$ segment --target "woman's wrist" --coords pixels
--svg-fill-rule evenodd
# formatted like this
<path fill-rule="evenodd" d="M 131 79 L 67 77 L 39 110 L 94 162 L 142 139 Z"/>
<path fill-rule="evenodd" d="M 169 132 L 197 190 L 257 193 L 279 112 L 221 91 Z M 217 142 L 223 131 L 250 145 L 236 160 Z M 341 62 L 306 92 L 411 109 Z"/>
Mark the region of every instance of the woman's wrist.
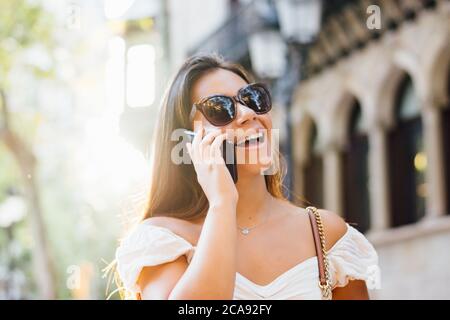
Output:
<path fill-rule="evenodd" d="M 229 212 L 236 214 L 237 201 L 214 201 L 209 203 L 209 211 Z"/>

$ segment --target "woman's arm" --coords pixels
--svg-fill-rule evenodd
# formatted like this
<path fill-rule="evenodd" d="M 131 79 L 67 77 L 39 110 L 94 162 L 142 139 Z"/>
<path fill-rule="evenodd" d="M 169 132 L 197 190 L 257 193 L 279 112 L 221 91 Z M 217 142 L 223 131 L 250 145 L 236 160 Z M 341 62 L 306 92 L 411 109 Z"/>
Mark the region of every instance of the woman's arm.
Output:
<path fill-rule="evenodd" d="M 209 208 L 197 245 L 195 255 L 189 265 L 183 256 L 172 262 L 157 266 L 144 268 L 138 281 L 142 293 L 140 298 L 147 299 L 232 299 L 234 290 L 236 267 L 236 243 L 237 239 L 235 206 L 231 205 L 224 205 Z"/>
<path fill-rule="evenodd" d="M 348 285 L 344 287 L 338 287 L 334 289 L 332 295 L 334 300 L 369 300 L 369 296 L 365 281 L 361 280 L 356 280 L 352 281 L 349 281 Z"/>
<path fill-rule="evenodd" d="M 233 299 L 236 271 L 236 246 L 237 242 L 236 209 L 238 194 L 220 151 L 221 144 L 227 136 L 219 130 L 208 133 L 203 137 L 204 131 L 200 126 L 192 143 L 188 145 L 188 150 L 193 162 L 197 175 L 198 181 L 204 191 L 210 206 L 203 225 L 194 256 L 189 266 L 184 258 L 160 266 L 145 268 L 138 282 L 142 293 L 141 297 L 151 299 Z"/>
<path fill-rule="evenodd" d="M 330 250 L 339 239 L 345 234 L 347 230 L 347 226 L 345 222 L 341 217 L 334 213 L 329 211 L 323 210 L 319 210 L 320 213 L 323 220 L 326 237 L 327 250 Z M 369 299 L 369 296 L 365 281 L 361 280 L 356 280 L 352 281 L 349 281 L 348 285 L 344 287 L 338 287 L 333 290 L 333 300 L 365 300 Z"/>

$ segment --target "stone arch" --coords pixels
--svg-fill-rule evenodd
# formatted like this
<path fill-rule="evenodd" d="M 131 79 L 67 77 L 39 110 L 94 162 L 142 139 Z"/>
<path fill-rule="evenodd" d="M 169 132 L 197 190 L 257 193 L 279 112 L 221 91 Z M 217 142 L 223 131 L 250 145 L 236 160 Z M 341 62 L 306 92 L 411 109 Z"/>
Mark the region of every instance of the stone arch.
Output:
<path fill-rule="evenodd" d="M 348 140 L 348 129 L 350 122 L 351 114 L 356 101 L 358 101 L 360 105 L 363 118 L 364 120 L 366 117 L 365 111 L 362 106 L 363 104 L 357 96 L 357 95 L 349 90 L 345 90 L 339 98 L 336 103 L 331 114 L 330 125 L 332 126 L 332 130 L 335 141 L 340 149 L 344 148 Z"/>
<path fill-rule="evenodd" d="M 319 131 L 319 127 L 313 116 L 308 113 L 304 111 L 295 125 L 293 130 L 295 138 L 294 150 L 294 159 L 296 163 L 302 165 L 306 163 L 308 159 L 308 155 L 310 154 L 310 142 L 312 131 L 314 124 Z"/>
<path fill-rule="evenodd" d="M 316 132 L 318 140 L 320 133 L 320 127 L 313 114 L 303 109 L 297 119 L 296 124 L 293 129 L 293 133 L 295 136 L 293 148 L 294 164 L 294 191 L 295 195 L 300 196 L 304 205 L 303 200 L 313 201 L 317 205 L 322 205 L 323 197 L 323 175 L 322 160 L 321 156 L 313 152 L 312 147 L 313 134 Z"/>
<path fill-rule="evenodd" d="M 433 54 L 429 56 L 429 62 L 424 69 L 425 76 L 427 80 L 429 96 L 434 106 L 439 107 L 446 107 L 450 98 L 448 91 L 448 87 L 450 63 L 450 42 L 447 38 L 446 42 L 436 49 Z"/>
<path fill-rule="evenodd" d="M 385 75 L 380 82 L 381 84 L 378 89 L 374 96 L 375 98 L 374 104 L 375 106 L 375 118 L 381 125 L 387 129 L 392 128 L 395 124 L 395 117 L 396 107 L 395 103 L 398 89 L 405 77 L 409 75 L 413 82 L 415 87 L 414 77 L 408 72 L 394 64 Z"/>

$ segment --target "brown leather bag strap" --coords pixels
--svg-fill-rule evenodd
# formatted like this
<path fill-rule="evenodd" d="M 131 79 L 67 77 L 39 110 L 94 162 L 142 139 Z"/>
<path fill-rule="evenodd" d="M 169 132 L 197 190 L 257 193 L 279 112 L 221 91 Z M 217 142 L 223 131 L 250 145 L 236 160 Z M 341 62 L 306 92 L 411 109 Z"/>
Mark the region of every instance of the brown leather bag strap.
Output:
<path fill-rule="evenodd" d="M 319 276 L 320 282 L 323 286 L 324 285 L 326 284 L 326 280 L 325 276 L 324 265 L 323 256 L 319 233 L 316 219 L 313 211 L 312 210 L 308 210 L 307 209 L 310 220 L 315 246 L 316 253 L 318 260 Z"/>
<path fill-rule="evenodd" d="M 307 207 L 306 209 L 308 213 L 312 229 L 312 232 L 314 240 L 318 263 L 319 275 L 319 286 L 325 299 L 331 299 L 331 287 L 329 274 L 328 267 L 328 262 L 326 254 L 325 239 L 323 227 L 320 215 L 315 207 Z"/>

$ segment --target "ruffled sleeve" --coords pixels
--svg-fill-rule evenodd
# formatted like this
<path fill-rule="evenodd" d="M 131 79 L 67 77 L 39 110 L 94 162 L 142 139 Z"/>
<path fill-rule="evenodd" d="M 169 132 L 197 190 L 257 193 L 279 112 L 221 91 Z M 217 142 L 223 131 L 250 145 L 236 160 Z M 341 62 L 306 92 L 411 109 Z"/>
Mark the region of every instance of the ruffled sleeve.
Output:
<path fill-rule="evenodd" d="M 192 256 L 194 247 L 186 240 L 166 228 L 152 225 L 142 222 L 122 240 L 116 252 L 117 271 L 126 290 L 133 293 L 138 293 L 140 290 L 136 283 L 143 268 L 147 266 L 154 266 L 173 261 L 185 254 L 189 262 Z"/>
<path fill-rule="evenodd" d="M 328 256 L 330 267 L 331 280 L 333 288 L 346 286 L 350 280 L 365 280 L 366 282 L 373 277 L 375 272 L 379 272 L 378 261 L 378 256 L 372 244 L 365 238 L 363 234 L 351 226 L 347 225 L 348 229 L 344 236 L 336 242 L 334 246 L 328 251 Z"/>

